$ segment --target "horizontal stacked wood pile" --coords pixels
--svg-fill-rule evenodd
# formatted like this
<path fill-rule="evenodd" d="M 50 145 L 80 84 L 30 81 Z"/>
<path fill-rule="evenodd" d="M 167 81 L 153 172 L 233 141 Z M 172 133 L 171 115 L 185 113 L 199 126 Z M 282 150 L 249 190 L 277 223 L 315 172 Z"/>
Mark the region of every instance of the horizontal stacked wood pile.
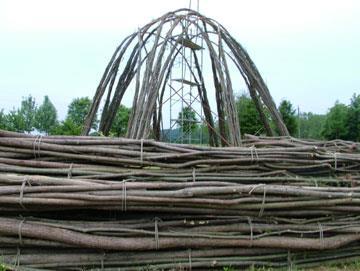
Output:
<path fill-rule="evenodd" d="M 224 172 L 236 177 L 254 175 L 278 175 L 280 170 L 286 175 L 292 174 L 316 176 L 334 174 L 357 174 L 360 169 L 360 144 L 343 141 L 317 142 L 300 141 L 290 138 L 259 138 L 251 137 L 244 141 L 243 147 L 231 147 L 219 148 L 189 145 L 172 144 L 147 140 L 140 140 L 121 138 L 89 137 L 68 137 L 64 136 L 38 137 L 7 132 L 0 130 L 0 156 L 1 170 L 20 173 L 33 174 L 43 174 L 48 176 L 71 175 L 75 177 L 103 179 L 119 179 L 134 175 L 143 180 L 144 175 L 160 177 L 181 176 L 185 182 L 195 169 L 196 179 L 209 172 L 219 172 L 221 181 Z"/>
<path fill-rule="evenodd" d="M 225 148 L 172 144 L 147 140 L 94 137 L 40 137 L 0 131 L 0 247 L 1 261 L 20 270 L 98 270 L 120 270 L 217 269 L 226 266 L 243 267 L 253 265 L 279 267 L 318 265 L 330 261 L 351 261 L 360 257 L 360 147 L 358 143 L 342 141 L 305 141 L 287 137 L 269 138 L 246 136 L 243 147 Z"/>

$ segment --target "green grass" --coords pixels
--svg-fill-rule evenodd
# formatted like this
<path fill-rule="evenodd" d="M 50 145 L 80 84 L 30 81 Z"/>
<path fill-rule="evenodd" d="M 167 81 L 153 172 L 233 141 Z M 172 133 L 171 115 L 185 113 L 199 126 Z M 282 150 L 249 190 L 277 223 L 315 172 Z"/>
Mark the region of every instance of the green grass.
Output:
<path fill-rule="evenodd" d="M 294 271 L 355 271 L 360 270 L 360 260 L 356 260 L 358 261 L 339 264 L 330 264 L 317 267 L 301 268 L 297 268 L 295 267 L 290 270 Z M 282 268 L 260 267 L 255 267 L 253 266 L 245 270 L 250 271 L 286 271 L 290 269 L 287 268 Z M 228 266 L 230 267 L 223 267 L 222 271 L 239 271 L 244 269 Z"/>
<path fill-rule="evenodd" d="M 351 271 L 360 270 L 360 260 L 358 260 L 358 261 L 340 264 L 327 265 L 319 267 L 310 268 L 306 269 L 302 269 L 305 271 L 345 271 Z"/>
<path fill-rule="evenodd" d="M 8 270 L 6 266 L 4 264 L 0 264 L 0 271 L 7 271 Z"/>

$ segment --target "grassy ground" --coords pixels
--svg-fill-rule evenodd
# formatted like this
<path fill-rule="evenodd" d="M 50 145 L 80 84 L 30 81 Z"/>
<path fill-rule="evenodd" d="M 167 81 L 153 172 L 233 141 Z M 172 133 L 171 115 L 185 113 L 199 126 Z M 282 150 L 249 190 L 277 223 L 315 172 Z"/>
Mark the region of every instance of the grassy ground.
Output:
<path fill-rule="evenodd" d="M 296 271 L 360 271 L 360 259 L 359 261 L 341 264 L 331 265 L 325 265 L 317 267 L 307 268 L 295 268 L 291 270 Z M 267 268 L 251 268 L 246 271 L 280 271 L 279 269 Z M 227 270 L 225 267 L 224 271 L 239 271 L 236 269 L 232 269 L 231 268 Z M 284 271 L 290 269 L 283 269 Z"/>
<path fill-rule="evenodd" d="M 351 271 L 360 270 L 360 266 L 354 266 L 348 265 L 350 266 L 338 267 L 320 267 L 316 268 L 306 269 L 306 271 L 346 271 L 344 270 Z"/>
<path fill-rule="evenodd" d="M 293 271 L 360 271 L 360 260 L 359 260 L 355 262 L 353 262 L 340 264 L 332 265 L 332 264 L 309 268 L 295 268 L 291 269 Z M 283 269 L 269 268 L 265 267 L 261 268 L 256 268 L 252 267 L 254 268 L 249 268 L 245 271 L 285 271 L 290 270 L 290 269 L 287 268 Z M 243 269 L 241 269 L 230 267 L 225 267 L 224 266 L 223 271 L 239 271 Z"/>

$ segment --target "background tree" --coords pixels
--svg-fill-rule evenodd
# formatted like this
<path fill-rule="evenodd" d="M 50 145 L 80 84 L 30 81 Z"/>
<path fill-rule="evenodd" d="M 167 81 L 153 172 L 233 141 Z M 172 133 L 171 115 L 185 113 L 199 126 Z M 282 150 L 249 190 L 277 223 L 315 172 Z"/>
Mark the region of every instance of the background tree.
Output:
<path fill-rule="evenodd" d="M 310 112 L 306 113 L 301 113 L 300 115 L 299 122 L 300 138 L 319 139 L 323 139 L 322 133 L 321 132 L 324 125 L 326 119 L 326 115 L 314 114 Z"/>
<path fill-rule="evenodd" d="M 24 97 L 22 98 L 20 110 L 19 108 L 16 113 L 12 111 L 13 120 L 15 120 L 15 124 L 16 130 L 29 133 L 34 130 L 34 125 L 36 110 L 37 110 L 36 105 L 35 98 L 33 98 L 30 94 L 28 97 Z"/>
<path fill-rule="evenodd" d="M 66 119 L 73 122 L 75 125 L 82 126 L 84 122 L 84 120 L 90 108 L 92 102 L 91 101 L 88 97 L 82 97 L 80 98 L 76 98 L 72 101 L 68 107 L 68 110 Z M 97 128 L 97 122 L 95 120 L 94 124 L 96 126 L 92 128 Z"/>
<path fill-rule="evenodd" d="M 66 119 L 60 123 L 52 128 L 50 131 L 50 134 L 53 135 L 80 135 L 82 130 L 82 126 L 77 125 L 69 119 Z"/>
<path fill-rule="evenodd" d="M 288 130 L 290 134 L 294 136 L 298 131 L 298 125 L 296 115 L 296 111 L 293 107 L 290 101 L 284 100 L 280 103 L 280 104 L 278 109 Z"/>
<path fill-rule="evenodd" d="M 129 117 L 130 117 L 131 109 L 123 105 L 120 105 L 114 120 L 112 126 L 110 130 L 110 134 L 111 134 L 118 137 L 121 136 L 125 136 L 126 132 L 127 132 Z"/>
<path fill-rule="evenodd" d="M 10 131 L 14 131 L 22 133 L 24 132 L 24 126 L 25 126 L 23 117 L 19 114 L 19 110 L 13 109 L 6 115 L 6 122 L 7 124 L 6 129 Z"/>
<path fill-rule="evenodd" d="M 236 99 L 236 104 L 239 122 L 240 124 L 241 134 L 253 134 L 253 135 L 261 133 L 263 129 L 263 125 L 261 121 L 260 117 L 253 101 L 250 97 L 245 94 L 243 94 Z"/>
<path fill-rule="evenodd" d="M 196 129 L 192 132 L 192 141 L 193 143 L 202 144 L 209 144 L 209 134 L 207 125 L 204 123 L 200 123 L 202 124 L 197 125 Z"/>
<path fill-rule="evenodd" d="M 37 109 L 35 99 L 30 95 L 22 98 L 20 109 L 13 108 L 7 115 L 4 110 L 0 110 L 0 129 L 29 133 L 33 131 L 34 127 L 39 131 L 49 134 L 66 135 L 81 135 L 83 122 L 91 103 L 90 99 L 86 97 L 74 99 L 68 107 L 68 111 L 65 120 L 61 122 L 57 122 L 57 111 L 47 95 L 41 104 Z M 327 139 L 329 140 L 338 138 L 356 141 L 360 141 L 360 95 L 354 94 L 349 105 L 345 105 L 338 102 L 332 107 L 326 115 L 315 114 L 310 112 L 306 113 L 302 113 L 298 120 L 290 101 L 283 100 L 279 106 L 279 110 L 290 133 L 297 136 L 297 131 L 298 124 L 300 129 L 300 137 L 304 138 L 321 139 Z M 196 112 L 190 107 L 186 107 L 178 115 L 177 123 L 178 129 L 170 129 L 162 133 L 162 139 L 174 142 L 180 139 L 183 143 L 183 135 L 189 135 L 189 142 L 204 144 L 208 143 L 209 137 L 206 125 L 197 123 Z M 255 134 L 262 130 L 263 126 L 253 102 L 247 95 L 242 95 L 237 98 L 236 103 L 242 134 L 246 133 Z M 112 127 L 110 131 L 112 135 L 119 136 L 123 136 L 126 134 L 127 126 L 131 109 L 121 104 Z M 93 129 L 96 129 L 97 121 L 94 124 Z"/>
<path fill-rule="evenodd" d="M 43 102 L 39 107 L 36 112 L 35 117 L 35 127 L 38 131 L 43 132 L 47 134 L 56 126 L 57 122 L 57 112 L 55 107 L 50 100 L 48 96 L 45 96 Z"/>
<path fill-rule="evenodd" d="M 6 114 L 5 114 L 3 109 L 1 109 L 0 112 L 0 129 L 2 129 L 6 130 L 8 125 L 7 121 L 7 117 Z"/>
<path fill-rule="evenodd" d="M 326 116 L 326 118 L 323 129 L 322 130 L 322 134 L 324 138 L 329 140 L 336 139 L 347 139 L 348 133 L 347 123 L 348 113 L 348 107 L 345 105 L 337 101 L 334 106 L 330 109 Z"/>
<path fill-rule="evenodd" d="M 12 131 L 21 132 L 21 133 L 25 132 L 29 133 L 34 130 L 34 122 L 36 111 L 36 106 L 35 99 L 30 95 L 27 97 L 23 97 L 22 101 L 21 102 L 21 107 L 18 109 L 13 108 L 5 117 L 6 121 L 6 129 Z"/>
<path fill-rule="evenodd" d="M 179 112 L 178 118 L 176 122 L 179 128 L 181 128 L 183 133 L 185 134 L 189 134 L 195 130 L 197 126 L 197 122 L 196 113 L 191 107 L 187 106 L 188 107 L 184 107 L 182 111 Z"/>
<path fill-rule="evenodd" d="M 91 101 L 88 97 L 83 97 L 81 98 L 76 98 L 72 101 L 68 107 L 67 115 L 64 121 L 60 123 L 50 131 L 51 134 L 56 135 L 80 135 L 81 133 L 83 124 L 85 117 L 90 109 Z M 92 128 L 95 129 L 97 128 L 97 121 L 95 121 Z"/>
<path fill-rule="evenodd" d="M 348 132 L 347 139 L 354 141 L 360 141 L 360 95 L 353 94 L 348 110 L 346 122 L 346 125 L 348 129 Z"/>

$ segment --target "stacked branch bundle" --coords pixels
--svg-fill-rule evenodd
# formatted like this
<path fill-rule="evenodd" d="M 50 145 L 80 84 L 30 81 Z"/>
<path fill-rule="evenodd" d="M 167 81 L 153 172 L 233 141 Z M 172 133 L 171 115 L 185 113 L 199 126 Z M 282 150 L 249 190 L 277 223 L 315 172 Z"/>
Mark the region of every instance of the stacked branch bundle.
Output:
<path fill-rule="evenodd" d="M 1 261 L 19 270 L 161 270 L 220 269 L 225 266 L 244 267 L 255 265 L 289 268 L 311 266 L 333 261 L 351 261 L 360 258 L 360 144 L 341 140 L 325 141 L 300 140 L 289 137 L 264 137 L 246 136 L 241 147 L 226 148 L 173 144 L 144 139 L 68 136 L 34 136 L 9 132 L 0 130 L 0 249 Z"/>

